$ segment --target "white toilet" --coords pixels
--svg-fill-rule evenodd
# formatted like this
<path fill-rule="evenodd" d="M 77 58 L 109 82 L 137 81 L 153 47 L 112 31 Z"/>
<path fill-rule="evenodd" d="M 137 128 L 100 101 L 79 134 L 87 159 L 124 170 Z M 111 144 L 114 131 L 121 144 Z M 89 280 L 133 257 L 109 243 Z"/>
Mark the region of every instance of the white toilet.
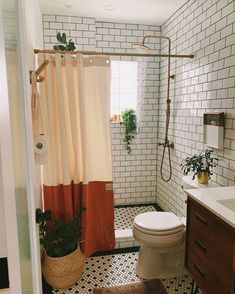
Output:
<path fill-rule="evenodd" d="M 154 211 L 155 212 L 148 212 L 137 215 L 134 220 L 133 227 L 133 235 L 136 241 L 140 242 L 140 249 L 136 268 L 136 272 L 139 277 L 146 279 L 163 278 L 182 275 L 186 273 L 184 265 L 184 254 L 186 219 L 185 217 L 177 217 L 174 213 Z M 193 181 L 191 176 L 187 176 L 182 178 L 182 188 L 204 188 L 213 186 L 217 186 L 217 184 L 211 183 L 207 185 L 200 185 L 200 186 Z"/>
<path fill-rule="evenodd" d="M 141 244 L 136 268 L 136 272 L 139 277 L 146 279 L 162 278 L 185 274 L 184 261 L 184 247 L 186 219 L 177 217 L 176 215 L 170 212 L 161 212 L 155 211 L 153 212 L 147 212 L 136 216 L 134 220 L 133 229 L 133 235 L 136 241 L 137 241 Z"/>

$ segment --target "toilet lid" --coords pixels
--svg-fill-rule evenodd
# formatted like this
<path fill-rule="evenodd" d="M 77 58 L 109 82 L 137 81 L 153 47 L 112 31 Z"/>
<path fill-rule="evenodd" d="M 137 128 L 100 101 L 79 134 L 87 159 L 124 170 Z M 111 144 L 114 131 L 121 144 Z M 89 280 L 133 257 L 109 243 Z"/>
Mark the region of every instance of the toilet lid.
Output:
<path fill-rule="evenodd" d="M 173 230 L 177 228 L 184 227 L 182 220 L 173 213 L 169 212 L 148 212 L 137 215 L 134 220 L 135 225 L 143 229 L 153 231 L 168 231 Z"/>

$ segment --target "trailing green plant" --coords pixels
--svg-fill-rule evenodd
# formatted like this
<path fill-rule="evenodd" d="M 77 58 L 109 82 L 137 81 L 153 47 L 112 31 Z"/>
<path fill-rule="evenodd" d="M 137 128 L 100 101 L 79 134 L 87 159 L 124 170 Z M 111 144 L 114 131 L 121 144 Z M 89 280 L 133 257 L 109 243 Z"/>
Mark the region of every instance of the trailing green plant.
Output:
<path fill-rule="evenodd" d="M 131 154 L 131 144 L 134 137 L 137 133 L 137 119 L 136 114 L 134 109 L 125 109 L 121 114 L 121 124 L 124 125 L 125 129 L 125 137 L 123 141 L 124 141 L 125 145 L 125 149 L 127 150 L 128 154 Z"/>
<path fill-rule="evenodd" d="M 48 256 L 55 257 L 60 257 L 65 256 L 74 251 L 77 247 L 78 242 L 81 241 L 81 212 L 85 209 L 77 209 L 75 217 L 72 221 L 66 222 L 59 220 L 49 221 L 48 211 L 45 212 L 39 211 L 39 216 L 37 219 L 39 226 L 40 242 L 43 246 Z"/>
<path fill-rule="evenodd" d="M 213 151 L 214 150 L 206 149 L 199 154 L 194 154 L 194 155 L 190 157 L 191 156 L 186 157 L 186 159 L 182 160 L 181 165 L 183 172 L 186 176 L 189 172 L 193 172 L 193 178 L 191 179 L 195 179 L 196 174 L 199 172 L 207 172 L 210 179 L 212 174 L 213 176 L 213 167 L 216 167 L 218 163 L 219 159 L 218 158 L 214 156 Z"/>
<path fill-rule="evenodd" d="M 56 36 L 58 43 L 55 45 L 53 47 L 54 50 L 67 51 L 75 51 L 76 49 L 76 47 L 73 41 L 72 40 L 72 39 L 67 40 L 66 34 L 64 33 L 61 34 L 59 31 Z"/>

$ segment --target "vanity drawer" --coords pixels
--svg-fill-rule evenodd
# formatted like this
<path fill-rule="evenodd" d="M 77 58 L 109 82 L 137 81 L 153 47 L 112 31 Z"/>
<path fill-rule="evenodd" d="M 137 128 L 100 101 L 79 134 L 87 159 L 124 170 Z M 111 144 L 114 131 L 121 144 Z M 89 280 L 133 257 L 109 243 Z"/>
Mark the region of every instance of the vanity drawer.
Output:
<path fill-rule="evenodd" d="M 186 243 L 186 254 L 185 263 L 186 267 L 192 275 L 199 287 L 205 291 L 202 293 L 215 294 L 228 294 L 235 293 L 233 290 L 235 273 L 234 274 L 235 262 L 234 252 L 235 248 L 235 236 L 234 229 L 227 224 L 222 220 L 200 204 L 189 197 L 188 196 Z"/>
<path fill-rule="evenodd" d="M 189 271 L 193 277 L 195 281 L 199 286 L 202 290 L 204 294 L 228 294 L 233 293 L 232 290 L 232 281 L 228 284 L 224 287 L 224 283 L 221 282 L 221 279 L 218 279 L 219 277 L 211 268 L 207 263 L 192 252 L 188 252 L 188 257 L 186 261 L 186 266 Z"/>
<path fill-rule="evenodd" d="M 200 260 L 204 267 L 209 269 L 210 271 L 216 278 L 217 283 L 219 283 L 223 288 L 228 290 L 223 293 L 230 293 L 229 290 L 233 282 L 233 278 L 234 276 L 233 271 L 232 258 L 227 258 L 227 256 L 221 254 L 221 252 L 215 245 L 210 243 L 205 240 L 197 238 L 194 234 L 189 234 L 188 242 L 187 245 L 187 249 L 189 256 L 193 256 L 196 260 Z"/>
<path fill-rule="evenodd" d="M 215 251 L 215 256 L 221 256 L 225 259 L 229 259 L 231 262 L 231 256 L 233 255 L 234 247 L 235 235 L 234 230 L 215 215 L 205 208 L 193 200 L 189 198 L 188 201 L 188 211 L 187 228 L 190 232 L 190 234 L 187 238 L 190 236 L 196 236 L 199 241 L 206 241 L 211 251 Z M 197 244 L 199 247 L 201 245 Z"/>

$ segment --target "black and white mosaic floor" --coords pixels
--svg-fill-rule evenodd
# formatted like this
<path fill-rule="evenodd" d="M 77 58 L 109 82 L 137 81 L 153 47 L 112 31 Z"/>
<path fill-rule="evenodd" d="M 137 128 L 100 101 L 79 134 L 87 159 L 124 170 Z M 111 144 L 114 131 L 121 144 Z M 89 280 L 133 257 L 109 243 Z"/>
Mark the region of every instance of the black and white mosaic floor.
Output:
<path fill-rule="evenodd" d="M 85 265 L 85 269 L 82 277 L 80 281 L 74 286 L 68 289 L 60 290 L 53 290 L 53 294 L 73 294 L 77 293 L 82 294 L 87 294 L 91 293 L 95 287 L 103 287 L 113 285 L 128 284 L 126 283 L 138 282 L 139 280 L 135 273 L 135 267 L 138 255 L 138 252 L 133 252 L 129 253 L 125 253 L 109 255 L 92 257 L 88 258 Z M 191 278 L 188 276 L 184 276 L 176 278 L 162 280 L 167 290 L 168 294 L 186 294 L 190 293 Z"/>
<path fill-rule="evenodd" d="M 136 215 L 146 212 L 151 211 L 155 211 L 156 209 L 154 206 L 150 205 L 147 205 L 145 206 L 120 207 L 115 207 L 115 230 L 120 229 L 131 229 L 132 227 L 133 221 Z"/>

